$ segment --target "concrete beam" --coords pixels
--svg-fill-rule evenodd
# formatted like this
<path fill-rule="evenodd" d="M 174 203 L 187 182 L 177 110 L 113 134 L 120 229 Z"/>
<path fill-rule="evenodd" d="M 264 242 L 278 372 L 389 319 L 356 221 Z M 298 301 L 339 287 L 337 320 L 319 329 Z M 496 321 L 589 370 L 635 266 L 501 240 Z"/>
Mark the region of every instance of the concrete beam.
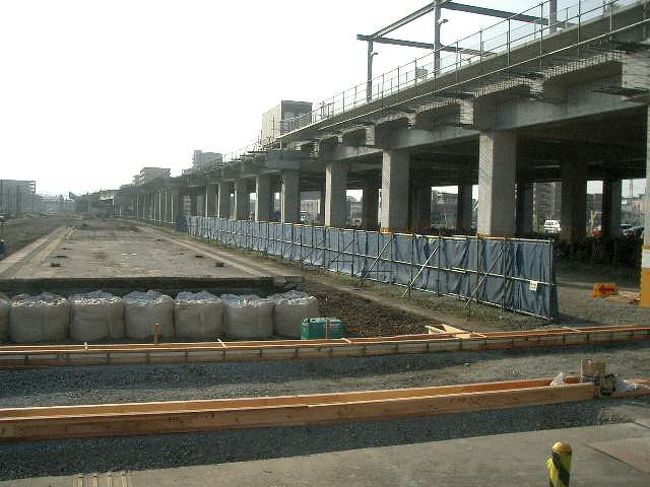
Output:
<path fill-rule="evenodd" d="M 425 130 L 432 130 L 441 126 L 471 126 L 474 122 L 473 101 L 450 99 L 448 100 L 442 100 L 424 104 L 420 106 L 416 109 L 414 128 Z"/>
<path fill-rule="evenodd" d="M 605 84 L 621 82 L 614 80 L 596 80 L 586 84 L 567 87 L 567 103 L 550 103 L 541 101 L 523 100 L 514 100 L 499 104 L 495 107 L 494 130 L 510 130 L 568 121 L 588 117 L 601 117 L 611 113 L 624 111 L 644 106 L 640 103 L 631 101 L 622 96 L 600 93 L 593 91 Z"/>
<path fill-rule="evenodd" d="M 375 130 L 373 126 L 362 126 L 343 131 L 341 144 L 346 146 L 367 147 L 373 147 L 375 144 Z"/>
<path fill-rule="evenodd" d="M 433 130 L 404 129 L 394 130 L 387 134 L 383 140 L 387 147 L 393 150 L 405 150 L 414 149 L 419 147 L 432 146 L 454 142 L 460 142 L 475 139 L 479 137 L 479 131 L 457 127 L 439 127 Z"/>
<path fill-rule="evenodd" d="M 361 160 L 372 158 L 377 158 L 381 156 L 383 152 L 381 148 L 372 148 L 356 146 L 339 146 L 330 149 L 321 155 L 322 158 L 329 161 L 338 161 Z"/>
<path fill-rule="evenodd" d="M 488 236 L 512 236 L 515 232 L 515 189 L 516 167 L 516 150 L 517 142 L 516 135 L 512 132 L 487 132 L 481 134 L 479 148 L 479 197 L 477 233 Z"/>

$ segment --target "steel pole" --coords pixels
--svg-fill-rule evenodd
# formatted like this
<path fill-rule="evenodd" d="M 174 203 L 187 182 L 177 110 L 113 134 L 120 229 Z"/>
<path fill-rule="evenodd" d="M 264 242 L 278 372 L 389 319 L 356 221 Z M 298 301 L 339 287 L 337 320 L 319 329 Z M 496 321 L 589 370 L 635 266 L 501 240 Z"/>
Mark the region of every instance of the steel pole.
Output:
<path fill-rule="evenodd" d="M 372 100 L 372 90 L 373 68 L 373 47 L 374 49 L 373 41 L 369 40 L 367 48 L 367 76 L 366 99 L 369 104 Z"/>
<path fill-rule="evenodd" d="M 439 0 L 435 0 L 434 4 L 434 69 L 437 74 L 440 69 L 441 54 L 440 56 L 442 46 L 441 41 L 441 13 L 442 11 Z"/>
<path fill-rule="evenodd" d="M 557 0 L 549 0 L 549 32 L 554 33 L 557 28 Z M 542 28 L 543 30 L 543 23 Z"/>

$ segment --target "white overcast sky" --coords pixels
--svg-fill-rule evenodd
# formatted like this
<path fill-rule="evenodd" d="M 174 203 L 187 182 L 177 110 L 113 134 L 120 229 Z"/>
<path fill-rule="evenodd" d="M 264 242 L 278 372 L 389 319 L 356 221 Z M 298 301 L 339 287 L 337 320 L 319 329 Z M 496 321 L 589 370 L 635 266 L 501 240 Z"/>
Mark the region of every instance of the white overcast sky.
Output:
<path fill-rule="evenodd" d="M 170 167 L 173 175 L 190 166 L 194 148 L 225 153 L 253 142 L 261 127 L 261 114 L 284 99 L 315 101 L 364 81 L 366 65 L 366 44 L 355 39 L 357 33 L 370 33 L 425 5 L 428 0 L 331 0 L 325 3 L 307 0 L 252 1 L 182 0 L 4 0 L 0 1 L 0 179 L 36 179 L 38 193 L 80 193 L 121 186 L 144 165 Z M 443 42 L 451 42 L 497 21 L 489 18 L 447 11 Z M 375 75 L 427 53 L 421 50 L 400 47 L 376 46 Z M 433 42 L 432 14 L 390 36 Z M 468 0 L 464 2 L 518 12 L 539 1 L 489 0 Z M 560 0 L 560 6 L 574 4 L 575 0 Z"/>

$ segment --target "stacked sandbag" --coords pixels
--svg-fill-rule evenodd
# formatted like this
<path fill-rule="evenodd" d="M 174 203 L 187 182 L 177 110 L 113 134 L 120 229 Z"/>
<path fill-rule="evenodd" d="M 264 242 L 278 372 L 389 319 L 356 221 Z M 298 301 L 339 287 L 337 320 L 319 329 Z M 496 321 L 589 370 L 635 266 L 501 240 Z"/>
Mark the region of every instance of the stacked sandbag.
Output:
<path fill-rule="evenodd" d="M 10 307 L 11 307 L 9 298 L 5 294 L 0 293 L 0 343 L 8 342 L 9 338 L 9 317 Z"/>
<path fill-rule="evenodd" d="M 275 334 L 285 337 L 292 338 L 300 338 L 302 321 L 306 318 L 312 318 L 320 316 L 318 299 L 303 292 L 295 291 L 289 291 L 289 292 L 272 296 L 271 299 L 275 301 L 274 316 Z"/>
<path fill-rule="evenodd" d="M 225 332 L 226 336 L 236 339 L 257 339 L 268 338 L 273 335 L 273 314 L 274 304 L 273 300 L 261 298 L 255 295 L 244 295 L 240 296 L 229 294 L 221 296 L 224 306 L 224 312 Z"/>
<path fill-rule="evenodd" d="M 154 336 L 154 324 L 160 324 L 160 333 L 162 337 L 170 338 L 174 336 L 174 324 L 173 320 L 174 304 L 174 300 L 169 296 L 153 291 L 142 292 L 134 291 L 123 297 L 125 330 L 126 337 L 136 339 L 148 339 Z"/>
<path fill-rule="evenodd" d="M 21 294 L 14 297 L 11 304 L 9 324 L 9 333 L 12 341 L 18 343 L 53 342 L 59 342 L 65 340 L 68 336 L 68 332 L 70 316 L 70 301 L 60 296 L 49 293 L 43 293 L 37 296 L 31 296 L 27 294 Z"/>
<path fill-rule="evenodd" d="M 108 338 L 115 339 L 123 338 L 125 334 L 124 317 L 124 308 L 122 299 L 111 294 L 100 291 L 96 291 L 85 294 L 74 295 L 70 298 L 71 306 L 71 316 L 70 333 L 72 340 L 84 342 L 91 342 Z"/>
<path fill-rule="evenodd" d="M 215 340 L 222 336 L 224 331 L 223 320 L 223 304 L 220 298 L 206 291 L 197 293 L 187 292 L 180 292 L 175 301 L 174 316 L 176 336 L 190 339 L 203 340 Z"/>

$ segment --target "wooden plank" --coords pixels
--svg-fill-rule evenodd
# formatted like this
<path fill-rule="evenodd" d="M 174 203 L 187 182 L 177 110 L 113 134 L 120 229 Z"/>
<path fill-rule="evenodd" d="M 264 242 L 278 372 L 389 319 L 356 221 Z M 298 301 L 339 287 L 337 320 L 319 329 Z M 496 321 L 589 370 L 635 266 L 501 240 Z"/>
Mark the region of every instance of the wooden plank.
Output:
<path fill-rule="evenodd" d="M 650 339 L 650 327 L 633 326 L 591 327 L 574 331 L 563 328 L 510 333 L 506 332 L 460 335 L 447 334 L 429 335 L 406 335 L 391 337 L 357 338 L 332 340 L 291 340 L 273 341 L 178 343 L 162 344 L 136 344 L 94 345 L 86 349 L 78 345 L 30 346 L 10 346 L 0 347 L 0 368 L 16 368 L 42 366 L 123 364 L 152 363 L 182 363 L 195 361 L 222 361 L 226 360 L 247 361 L 291 359 L 322 358 L 349 356 L 384 355 L 388 354 L 467 350 L 494 350 L 522 348 L 549 347 L 645 340 Z"/>
<path fill-rule="evenodd" d="M 357 420 L 373 420 L 504 408 L 587 400 L 594 398 L 594 385 L 574 383 L 562 386 L 549 386 L 550 378 L 533 381 L 514 381 L 386 391 L 373 391 L 264 398 L 93 406 L 81 406 L 0 410 L 0 438 L 6 441 L 40 439 L 203 431 L 271 426 L 287 426 L 323 424 Z"/>

